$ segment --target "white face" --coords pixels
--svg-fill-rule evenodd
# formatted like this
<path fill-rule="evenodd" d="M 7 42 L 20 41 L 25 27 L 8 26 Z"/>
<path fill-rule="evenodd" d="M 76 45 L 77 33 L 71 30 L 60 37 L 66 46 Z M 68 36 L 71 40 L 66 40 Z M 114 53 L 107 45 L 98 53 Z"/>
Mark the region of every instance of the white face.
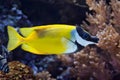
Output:
<path fill-rule="evenodd" d="M 90 44 L 96 44 L 98 42 L 98 38 L 92 36 L 88 33 L 86 32 L 81 28 L 77 30 L 77 29 L 72 30 L 71 35 L 71 39 L 70 40 L 64 37 L 62 39 L 63 43 L 66 43 L 67 41 L 66 47 L 66 51 L 63 53 L 72 53 L 78 50 L 80 50 L 86 46 Z M 78 31 L 79 31 L 79 32 L 78 33 Z"/>

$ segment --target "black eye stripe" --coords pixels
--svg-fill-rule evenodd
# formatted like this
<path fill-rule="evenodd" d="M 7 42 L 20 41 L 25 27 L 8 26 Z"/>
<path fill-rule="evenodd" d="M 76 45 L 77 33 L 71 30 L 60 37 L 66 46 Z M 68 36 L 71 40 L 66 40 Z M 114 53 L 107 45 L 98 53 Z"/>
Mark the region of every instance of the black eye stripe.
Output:
<path fill-rule="evenodd" d="M 77 27 L 76 29 L 80 37 L 81 36 L 83 39 L 88 40 L 90 39 L 90 37 L 89 33 L 85 32 L 81 27 Z"/>
<path fill-rule="evenodd" d="M 79 35 L 79 36 L 88 41 L 95 42 L 96 43 L 100 40 L 96 37 L 93 37 L 88 33 L 85 31 L 79 26 L 75 28 L 77 29 L 76 30 Z"/>
<path fill-rule="evenodd" d="M 82 36 L 82 38 L 86 38 L 85 39 L 90 37 L 90 35 L 86 33 L 85 32 Z"/>
<path fill-rule="evenodd" d="M 82 37 L 82 36 L 84 33 L 83 29 L 79 27 L 76 27 L 76 29 L 79 35 Z"/>

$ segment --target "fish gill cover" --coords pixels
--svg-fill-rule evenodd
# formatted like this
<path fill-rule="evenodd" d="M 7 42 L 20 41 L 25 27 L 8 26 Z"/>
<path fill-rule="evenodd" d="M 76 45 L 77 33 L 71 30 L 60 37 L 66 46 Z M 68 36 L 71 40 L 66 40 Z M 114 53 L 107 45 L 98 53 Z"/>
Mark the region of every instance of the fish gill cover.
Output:
<path fill-rule="evenodd" d="M 86 5 L 84 0 L 31 0 L 1 0 L 0 3 L 0 57 L 0 80 L 29 80 L 27 79 L 36 80 L 119 80 L 120 78 L 120 24 L 120 1 L 118 0 L 86 0 Z M 24 51 L 19 48 L 9 53 L 8 53 L 6 49 L 6 45 L 8 40 L 6 28 L 8 25 L 20 28 L 26 26 L 38 25 L 45 24 L 53 24 L 51 23 L 56 23 L 77 24 L 81 24 L 82 22 L 82 27 L 88 31 L 90 33 L 97 36 L 99 39 L 99 41 L 97 45 L 90 45 L 86 47 L 80 51 L 76 53 L 67 55 L 50 55 L 48 56 L 34 55 Z M 88 10 L 89 7 L 89 12 Z M 86 14 L 86 19 L 85 17 Z"/>

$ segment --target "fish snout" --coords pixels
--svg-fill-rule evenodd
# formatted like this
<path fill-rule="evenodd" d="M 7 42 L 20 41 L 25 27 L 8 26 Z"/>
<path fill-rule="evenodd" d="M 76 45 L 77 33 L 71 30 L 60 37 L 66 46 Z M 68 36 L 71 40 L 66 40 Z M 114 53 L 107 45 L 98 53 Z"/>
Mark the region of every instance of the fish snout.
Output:
<path fill-rule="evenodd" d="M 98 38 L 94 36 L 93 35 L 92 40 L 93 42 L 98 43 L 99 39 L 100 38 Z"/>

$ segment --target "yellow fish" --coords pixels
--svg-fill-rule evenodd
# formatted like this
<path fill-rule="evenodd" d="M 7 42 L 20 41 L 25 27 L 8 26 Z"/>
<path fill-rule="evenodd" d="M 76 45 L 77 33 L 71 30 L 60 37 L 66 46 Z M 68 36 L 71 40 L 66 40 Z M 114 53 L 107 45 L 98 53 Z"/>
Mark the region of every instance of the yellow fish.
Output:
<path fill-rule="evenodd" d="M 17 32 L 13 27 L 9 26 L 8 27 L 8 33 L 9 39 L 7 48 L 9 52 L 13 50 L 19 46 L 21 45 L 22 49 L 26 51 L 30 52 L 34 54 L 44 55 L 53 54 L 57 54 L 72 53 L 78 50 L 83 48 L 83 47 L 88 45 L 90 44 L 94 44 L 98 42 L 98 38 L 92 36 L 81 28 L 82 27 L 77 27 L 72 25 L 59 24 L 55 24 L 51 25 L 48 25 L 38 26 L 27 28 L 21 28 L 19 29 L 20 33 L 19 35 Z"/>

